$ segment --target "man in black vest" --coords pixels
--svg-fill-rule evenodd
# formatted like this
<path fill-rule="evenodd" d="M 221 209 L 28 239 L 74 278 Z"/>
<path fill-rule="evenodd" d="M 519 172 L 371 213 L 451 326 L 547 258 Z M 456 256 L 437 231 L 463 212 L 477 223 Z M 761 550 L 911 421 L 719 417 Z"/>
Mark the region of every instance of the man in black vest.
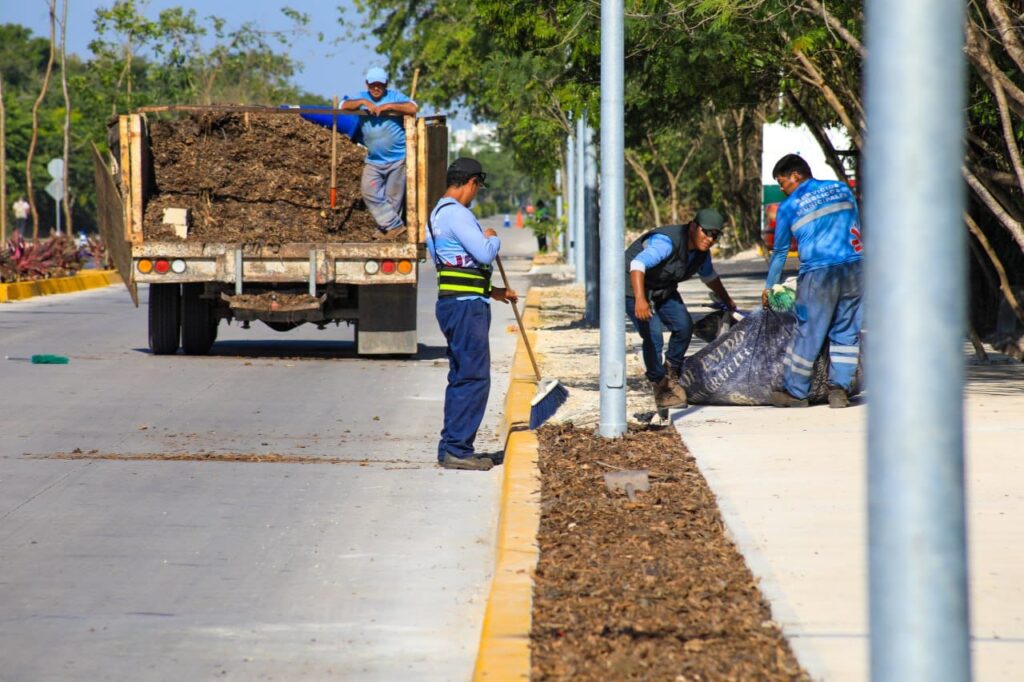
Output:
<path fill-rule="evenodd" d="M 631 244 L 626 251 L 627 276 L 631 286 L 626 298 L 626 311 L 642 339 L 642 348 L 647 378 L 651 383 L 657 408 L 672 408 L 685 407 L 687 403 L 685 391 L 679 382 L 684 357 L 692 337 L 693 321 L 677 289 L 678 284 L 698 274 L 707 287 L 732 311 L 737 307 L 713 268 L 709 251 L 721 234 L 724 221 L 720 213 L 713 209 L 701 209 L 691 222 L 685 225 L 666 226 L 647 232 Z M 666 329 L 671 333 L 663 364 L 662 354 L 663 334 Z"/>

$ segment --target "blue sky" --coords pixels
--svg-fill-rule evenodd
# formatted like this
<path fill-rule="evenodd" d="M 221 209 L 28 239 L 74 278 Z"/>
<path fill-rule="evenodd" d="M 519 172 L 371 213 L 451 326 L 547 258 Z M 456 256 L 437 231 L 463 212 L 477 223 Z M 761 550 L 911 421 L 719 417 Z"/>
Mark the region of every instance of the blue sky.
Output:
<path fill-rule="evenodd" d="M 279 12 L 282 6 L 289 6 L 310 16 L 310 31 L 325 33 L 325 43 L 318 43 L 314 37 L 299 39 L 291 51 L 291 56 L 303 64 L 303 69 L 295 78 L 298 85 L 307 91 L 320 94 L 328 99 L 333 95 L 353 94 L 364 88 L 364 74 L 371 65 L 384 65 L 384 60 L 366 43 L 352 41 L 339 46 L 325 44 L 347 32 L 338 24 L 339 6 L 344 9 L 346 21 L 357 25 L 360 18 L 350 0 L 334 0 L 330 2 L 314 2 L 307 0 L 222 0 L 201 2 L 194 0 L 140 0 L 138 6 L 146 17 L 155 19 L 160 10 L 176 6 L 195 10 L 199 18 L 212 14 L 227 19 L 228 27 L 235 27 L 249 20 L 268 30 L 288 28 L 292 23 Z M 94 38 L 93 20 L 97 7 L 111 7 L 113 0 L 68 0 L 69 15 L 67 45 L 68 52 L 89 57 L 88 43 Z M 42 0 L 0 0 L 0 23 L 15 23 L 27 26 L 40 36 L 49 36 L 47 1 Z M 59 13 L 62 3 L 57 2 Z"/>

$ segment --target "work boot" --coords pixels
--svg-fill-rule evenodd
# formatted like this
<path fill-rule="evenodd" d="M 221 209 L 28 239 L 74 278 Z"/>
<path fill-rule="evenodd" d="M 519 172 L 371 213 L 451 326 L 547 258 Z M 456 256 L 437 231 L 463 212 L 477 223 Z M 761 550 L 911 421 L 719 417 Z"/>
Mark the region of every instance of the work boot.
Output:
<path fill-rule="evenodd" d="M 830 386 L 828 393 L 828 403 L 830 408 L 836 409 L 849 407 L 850 403 L 848 394 L 846 390 L 837 386 Z"/>
<path fill-rule="evenodd" d="M 462 458 L 446 453 L 444 458 L 441 462 L 442 467 L 448 469 L 487 471 L 494 467 L 494 463 L 491 459 L 474 455 L 469 457 Z"/>
<path fill-rule="evenodd" d="M 688 405 L 685 390 L 678 384 L 673 385 L 670 381 L 667 375 L 658 382 L 651 382 L 653 392 L 656 405 L 659 409 L 678 408 L 684 408 Z"/>
<path fill-rule="evenodd" d="M 793 396 L 786 391 L 772 391 L 771 396 L 771 404 L 776 407 L 807 407 L 809 404 L 808 398 L 800 399 Z"/>
<path fill-rule="evenodd" d="M 668 380 L 673 391 L 679 399 L 686 403 L 688 398 L 684 389 L 680 382 L 681 374 L 681 368 L 676 368 L 672 367 L 666 362 L 665 367 Z"/>

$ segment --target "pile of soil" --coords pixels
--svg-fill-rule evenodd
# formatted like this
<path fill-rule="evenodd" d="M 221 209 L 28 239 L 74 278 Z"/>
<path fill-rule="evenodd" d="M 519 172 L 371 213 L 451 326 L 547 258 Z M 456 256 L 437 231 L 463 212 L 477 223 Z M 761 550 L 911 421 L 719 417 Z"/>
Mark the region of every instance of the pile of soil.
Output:
<path fill-rule="evenodd" d="M 741 555 L 726 536 L 714 497 L 674 428 L 644 430 L 633 426 L 623 438 L 607 440 L 564 423 L 539 429 L 542 512 L 539 535 L 540 556 L 535 578 L 532 632 L 532 679 L 613 680 L 808 680 L 784 638 Z M 647 469 L 650 473 L 651 491 L 637 493 L 635 502 L 606 490 L 602 474 L 618 469 Z"/>
<path fill-rule="evenodd" d="M 362 203 L 360 184 L 366 150 L 339 133 L 337 143 L 337 210 L 330 209 L 331 130 L 291 115 L 201 112 L 170 120 L 151 121 L 150 130 L 155 186 L 145 208 L 143 231 L 147 239 L 177 239 L 172 226 L 163 224 L 163 208 L 191 208 L 188 241 L 222 241 L 261 245 L 322 241 L 367 241 L 375 234 L 377 225 Z"/>

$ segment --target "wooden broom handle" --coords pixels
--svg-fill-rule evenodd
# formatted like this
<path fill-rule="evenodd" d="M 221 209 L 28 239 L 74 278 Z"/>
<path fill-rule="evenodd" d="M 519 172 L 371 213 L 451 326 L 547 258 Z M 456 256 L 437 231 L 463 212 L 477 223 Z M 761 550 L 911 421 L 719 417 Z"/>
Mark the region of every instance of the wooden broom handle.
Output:
<path fill-rule="evenodd" d="M 511 305 L 516 318 L 519 329 L 530 359 L 532 366 L 538 382 L 542 379 L 534 354 L 527 336 L 525 328 L 519 311 L 516 302 L 510 301 Z M 509 289 L 508 279 L 502 264 L 500 257 L 496 255 L 495 260 L 497 264 L 506 290 Z"/>

